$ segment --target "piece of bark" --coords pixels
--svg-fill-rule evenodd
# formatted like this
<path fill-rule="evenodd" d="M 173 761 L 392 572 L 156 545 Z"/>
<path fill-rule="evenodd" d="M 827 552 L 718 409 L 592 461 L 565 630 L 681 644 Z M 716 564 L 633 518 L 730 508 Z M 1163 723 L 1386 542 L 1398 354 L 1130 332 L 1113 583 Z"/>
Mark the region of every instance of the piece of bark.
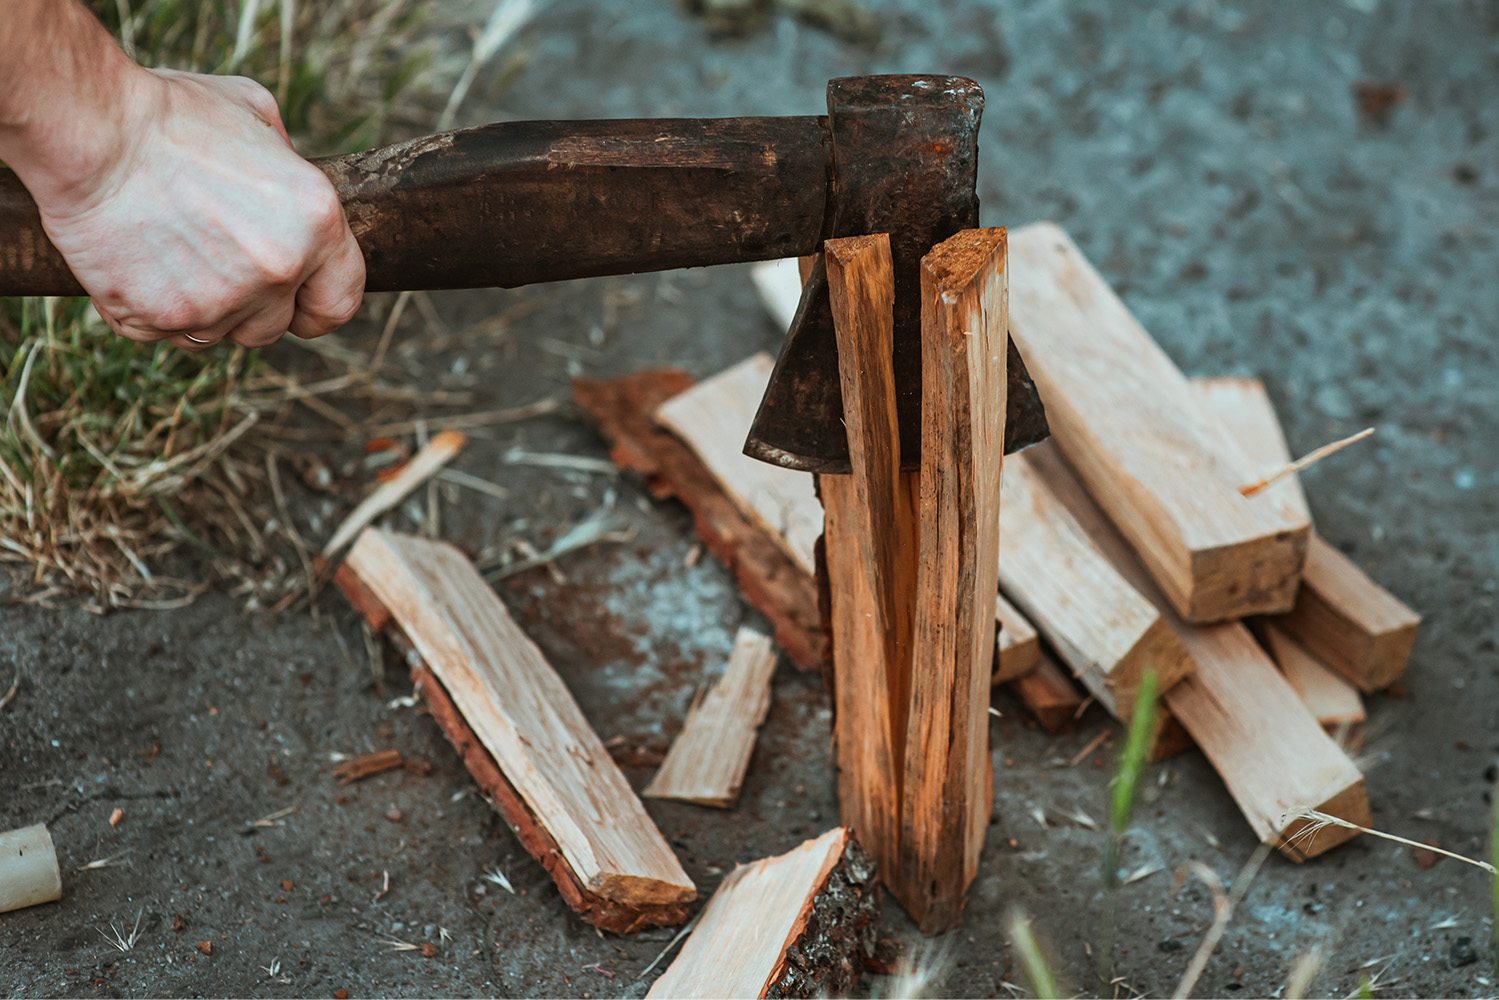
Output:
<path fill-rule="evenodd" d="M 1068 674 L 1043 652 L 1037 668 L 1009 683 L 1010 689 L 1042 727 L 1052 733 L 1064 732 L 1075 727 L 1087 699 Z"/>
<path fill-rule="evenodd" d="M 436 717 L 474 774 L 530 852 L 545 865 L 567 901 L 588 921 L 604 929 L 624 932 L 682 922 L 695 888 L 562 682 L 469 561 L 449 545 L 370 528 L 355 543 L 340 574 L 340 585 L 375 627 L 396 625 L 421 664 L 413 670 Z"/>
<path fill-rule="evenodd" d="M 1357 565 L 1314 532 L 1310 540 L 1301 588 L 1290 612 L 1273 620 L 1311 654 L 1365 692 L 1391 685 L 1405 670 L 1418 633 L 1420 616 L 1366 575 Z M 1214 409 L 1229 432 L 1263 476 L 1285 467 L 1292 460 L 1279 421 L 1262 381 L 1251 378 L 1206 378 L 1193 380 L 1194 391 Z M 1297 476 L 1292 473 L 1262 491 L 1309 518 L 1306 500 Z"/>
<path fill-rule="evenodd" d="M 1041 656 L 1040 641 L 1036 629 L 1026 617 L 1001 594 L 996 596 L 996 618 L 998 629 L 996 636 L 996 662 L 990 684 L 1004 683 L 1015 679 L 1031 671 L 1038 665 Z"/>
<path fill-rule="evenodd" d="M 44 824 L 30 826 L 0 833 L 0 914 L 58 900 L 62 897 L 61 877 L 52 837 Z"/>
<path fill-rule="evenodd" d="M 780 540 L 741 511 L 688 446 L 654 423 L 651 416 L 660 404 L 694 385 L 689 375 L 674 369 L 648 370 L 616 379 L 575 379 L 572 384 L 573 400 L 590 416 L 611 446 L 611 458 L 622 468 L 642 474 L 654 498 L 676 497 L 691 513 L 697 533 L 711 553 L 732 572 L 745 599 L 770 621 L 777 644 L 801 670 L 822 670 L 828 656 L 828 641 L 821 615 L 815 581 L 788 556 Z M 752 408 L 743 420 L 746 433 L 753 415 Z"/>
<path fill-rule="evenodd" d="M 737 802 L 758 734 L 771 704 L 771 682 L 778 656 L 770 638 L 744 626 L 737 633 L 734 647 L 722 676 L 690 707 L 681 731 L 649 786 L 643 791 L 644 796 L 685 801 L 720 808 L 730 808 Z"/>
<path fill-rule="evenodd" d="M 1063 231 L 1054 224 L 1040 223 L 1016 230 L 1010 243 L 1015 279 L 1011 292 L 1011 330 L 1047 408 L 1054 440 L 1182 617 L 1203 624 L 1290 609 L 1300 581 L 1310 527 L 1308 520 L 1288 517 L 1276 506 L 1241 496 L 1237 488 L 1252 479 L 1248 462 L 1201 406 L 1183 375 L 1144 330 Z"/>
<path fill-rule="evenodd" d="M 1358 689 L 1347 680 L 1330 669 L 1275 623 L 1266 622 L 1261 631 L 1270 652 L 1295 691 L 1319 723 L 1336 737 L 1341 733 L 1354 740 L 1367 717 Z"/>
<path fill-rule="evenodd" d="M 886 883 L 900 871 L 900 818 L 906 734 L 911 697 L 911 647 L 917 559 L 914 474 L 902 473 L 893 364 L 893 267 L 887 235 L 829 240 L 826 245 L 827 273 L 838 354 L 840 384 L 851 464 L 851 474 L 818 477 L 826 524 L 824 550 L 833 654 L 834 732 L 842 820 L 872 855 Z"/>
<path fill-rule="evenodd" d="M 918 515 L 919 558 L 914 603 L 910 708 L 902 792 L 901 869 L 884 877 L 923 932 L 933 933 L 950 928 L 960 920 L 966 891 L 975 877 L 992 806 L 988 714 L 996 623 L 993 600 L 998 589 L 1000 483 L 1007 393 L 1006 233 L 1003 228 L 964 230 L 935 247 L 922 259 L 922 409 Z"/>
<path fill-rule="evenodd" d="M 1164 703 L 1211 762 L 1258 837 L 1297 862 L 1324 852 L 1358 834 L 1334 825 L 1306 834 L 1310 822 L 1298 815 L 1307 810 L 1321 811 L 1366 827 L 1371 822 L 1364 780 L 1345 752 L 1327 735 L 1243 624 L 1194 625 L 1179 618 L 1097 506 L 1089 499 L 1080 481 L 1051 444 L 1043 442 L 1026 453 L 1033 468 L 1125 578 L 1159 606 L 1196 663 L 1196 671 L 1164 693 Z"/>
<path fill-rule="evenodd" d="M 865 963 L 872 957 L 877 934 L 878 899 L 873 867 L 845 828 L 837 828 L 786 853 L 736 867 L 725 879 L 707 905 L 700 920 L 675 959 L 646 994 L 651 998 L 806 997 L 848 995 L 858 984 Z"/>
<path fill-rule="evenodd" d="M 678 394 L 657 407 L 653 418 L 685 442 L 745 515 L 760 524 L 807 575 L 815 573 L 815 545 L 822 532 L 823 513 L 810 475 L 756 460 L 744 454 L 743 445 L 750 426 L 741 419 L 744 412 L 754 413 L 762 398 L 775 362 L 768 353 L 760 352 Z"/>
<path fill-rule="evenodd" d="M 388 749 L 362 755 L 340 762 L 333 767 L 332 771 L 339 784 L 343 785 L 405 766 L 405 759 L 399 750 Z"/>
<path fill-rule="evenodd" d="M 1002 483 L 1001 531 L 1004 538 L 999 561 L 1000 584 L 1084 686 L 1107 711 L 1125 723 L 1131 718 L 1139 685 L 1147 672 L 1155 672 L 1159 692 L 1168 689 L 1194 669 L 1185 647 L 1155 605 L 1125 580 L 1031 467 L 1024 451 L 1007 458 Z"/>

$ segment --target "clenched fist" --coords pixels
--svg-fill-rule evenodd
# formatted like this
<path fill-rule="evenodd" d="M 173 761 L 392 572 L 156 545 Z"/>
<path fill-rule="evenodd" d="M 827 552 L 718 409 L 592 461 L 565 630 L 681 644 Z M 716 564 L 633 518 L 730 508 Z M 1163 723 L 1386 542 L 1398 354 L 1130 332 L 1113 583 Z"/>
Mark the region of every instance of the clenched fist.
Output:
<path fill-rule="evenodd" d="M 203 350 L 225 340 L 249 347 L 266 347 L 288 331 L 302 338 L 318 337 L 349 321 L 362 301 L 364 262 L 330 182 L 292 149 L 273 96 L 249 79 L 141 69 L 123 56 L 97 23 L 72 0 L 6 0 L 22 8 L 9 30 L 0 25 L 0 157 L 12 166 L 37 202 L 48 235 L 112 329 L 135 341 L 169 340 L 187 350 Z M 7 40 L 30 13 L 34 31 L 72 31 L 73 74 L 50 67 L 49 85 L 75 90 L 61 98 L 45 87 L 28 102 L 6 91 Z M 97 61 L 82 56 L 91 45 Z"/>

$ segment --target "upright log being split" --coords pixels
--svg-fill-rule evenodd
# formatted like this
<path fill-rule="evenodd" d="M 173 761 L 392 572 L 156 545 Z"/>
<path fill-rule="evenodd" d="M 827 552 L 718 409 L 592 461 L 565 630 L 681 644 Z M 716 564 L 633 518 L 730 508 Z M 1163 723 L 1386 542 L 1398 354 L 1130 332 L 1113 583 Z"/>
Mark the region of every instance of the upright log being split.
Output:
<path fill-rule="evenodd" d="M 992 800 L 987 717 L 988 692 L 994 653 L 999 530 L 998 511 L 1005 414 L 1007 321 L 1004 229 L 963 231 L 933 249 L 922 264 L 922 458 L 918 474 L 901 474 L 890 357 L 888 244 L 879 236 L 830 241 L 827 249 L 852 475 L 822 478 L 838 713 L 837 724 L 842 814 L 881 865 L 885 883 L 923 929 L 932 933 L 955 925 L 977 867 Z"/>

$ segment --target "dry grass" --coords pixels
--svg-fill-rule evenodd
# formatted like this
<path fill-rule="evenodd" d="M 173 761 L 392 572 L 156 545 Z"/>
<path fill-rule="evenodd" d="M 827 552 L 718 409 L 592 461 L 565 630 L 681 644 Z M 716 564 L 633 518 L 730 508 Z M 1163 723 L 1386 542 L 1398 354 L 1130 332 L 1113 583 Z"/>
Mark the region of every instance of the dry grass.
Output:
<path fill-rule="evenodd" d="M 381 383 L 374 359 L 322 341 L 303 351 L 285 345 L 264 356 L 237 348 L 190 355 L 165 346 L 133 344 L 111 334 L 84 300 L 0 299 L 0 561 L 23 567 L 12 577 L 10 599 L 35 602 L 81 593 L 90 608 L 167 607 L 189 601 L 217 580 L 256 607 L 283 602 L 310 580 L 310 554 L 289 507 L 287 484 L 300 480 L 324 489 L 337 479 L 301 443 L 361 438 L 364 431 L 347 411 L 369 413 L 372 401 L 410 403 L 417 393 Z M 467 40 L 431 24 L 432 4 L 417 0 L 95 0 L 94 6 L 132 54 L 146 64 L 254 76 L 277 93 L 289 128 L 305 154 L 361 148 L 426 130 L 472 57 Z"/>

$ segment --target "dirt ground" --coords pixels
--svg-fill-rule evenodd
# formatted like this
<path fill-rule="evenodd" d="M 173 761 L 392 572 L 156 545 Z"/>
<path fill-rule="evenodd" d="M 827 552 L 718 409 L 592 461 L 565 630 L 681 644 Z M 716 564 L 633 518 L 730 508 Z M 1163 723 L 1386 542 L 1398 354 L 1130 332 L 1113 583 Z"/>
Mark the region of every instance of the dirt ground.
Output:
<path fill-rule="evenodd" d="M 871 50 L 782 16 L 743 38 L 715 39 L 675 5 L 558 0 L 519 39 L 531 58 L 497 107 L 468 106 L 465 119 L 817 113 L 827 77 L 864 72 L 939 70 L 976 76 L 987 89 L 980 186 L 985 225 L 1059 220 L 1189 373 L 1262 373 L 1298 452 L 1371 423 L 1379 435 L 1306 476 L 1319 530 L 1427 616 L 1403 694 L 1374 698 L 1365 763 L 1377 826 L 1473 856 L 1484 852 L 1487 778 L 1499 752 L 1499 470 L 1493 456 L 1499 433 L 1499 8 L 1487 3 L 1070 3 L 872 2 L 885 21 L 882 46 Z M 219 595 L 176 612 L 112 614 L 0 606 L 0 690 L 19 673 L 20 694 L 0 715 L 0 829 L 46 821 L 65 869 L 62 902 L 0 917 L 0 990 L 9 995 L 641 995 L 670 932 L 604 937 L 574 918 L 472 785 L 429 718 L 398 699 L 410 691 L 394 658 L 374 673 L 354 615 L 332 594 L 311 615 L 253 616 Z M 696 685 L 722 665 L 737 624 L 755 620 L 718 564 L 683 564 L 694 540 L 682 509 L 650 502 L 630 478 L 516 464 L 511 449 L 603 457 L 602 443 L 574 410 L 477 433 L 457 466 L 509 489 L 506 500 L 445 488 L 440 533 L 471 552 L 521 537 L 540 547 L 613 494 L 636 538 L 567 557 L 560 581 L 536 569 L 497 587 L 555 664 L 603 738 L 659 745 L 674 733 Z M 1202 995 L 1274 995 L 1297 956 L 1319 946 L 1325 959 L 1312 994 L 1346 996 L 1366 974 L 1398 995 L 1494 995 L 1488 876 L 1451 859 L 1423 869 L 1405 847 L 1365 838 L 1302 867 L 1272 857 L 1254 883 L 1199 986 Z M 488 407 L 565 396 L 567 378 L 674 362 L 702 376 L 778 340 L 740 267 L 433 298 L 453 333 L 522 302 L 531 310 L 506 328 L 450 337 L 412 314 L 395 357 L 421 385 L 474 388 Z M 1099 941 L 1099 833 L 1072 816 L 1104 818 L 1113 745 L 1068 768 L 1064 762 L 1111 723 L 1095 709 L 1074 734 L 1048 738 L 1002 693 L 995 697 L 996 814 L 963 927 L 935 943 L 939 995 L 1005 995 L 1019 979 L 1002 927 L 1012 906 L 1030 911 L 1071 989 L 1091 987 L 1090 943 Z M 1118 964 L 1123 990 L 1169 994 L 1212 916 L 1209 896 L 1195 883 L 1173 894 L 1172 870 L 1195 858 L 1231 879 L 1256 845 L 1214 772 L 1196 753 L 1152 769 L 1123 865 L 1154 872 L 1123 889 Z M 784 663 L 742 801 L 732 813 L 653 802 L 648 807 L 706 896 L 734 863 L 780 851 L 836 822 L 826 699 L 817 682 Z M 329 775 L 330 755 L 392 746 L 433 766 L 430 775 L 393 772 L 341 789 Z M 315 538 L 343 511 L 312 497 L 301 510 Z M 1397 85 L 1393 107 L 1360 109 L 1356 86 Z M 100 933 L 140 917 L 139 943 L 121 954 Z M 888 933 L 915 941 L 904 915 L 887 903 Z M 424 511 L 415 503 L 391 518 L 411 530 Z M 392 943 L 436 945 L 432 958 Z M 498 868 L 515 894 L 483 878 Z M 374 330 L 344 334 L 367 347 Z M 639 788 L 651 769 L 626 770 Z"/>

